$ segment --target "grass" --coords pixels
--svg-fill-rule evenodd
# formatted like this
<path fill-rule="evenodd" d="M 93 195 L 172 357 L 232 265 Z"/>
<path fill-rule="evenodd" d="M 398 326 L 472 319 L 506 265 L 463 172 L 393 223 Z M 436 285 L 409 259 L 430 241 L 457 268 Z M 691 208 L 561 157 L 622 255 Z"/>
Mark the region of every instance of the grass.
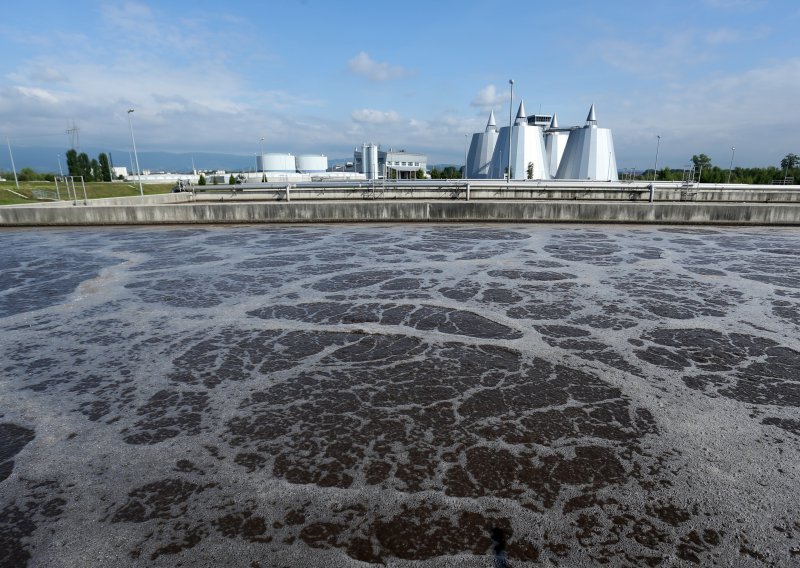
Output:
<path fill-rule="evenodd" d="M 33 190 L 47 190 L 55 193 L 55 183 L 38 181 L 32 182 L 20 182 L 18 190 L 13 181 L 0 182 L 0 205 L 29 204 L 50 201 L 33 198 Z M 86 182 L 86 195 L 88 199 L 115 197 L 135 196 L 139 195 L 138 185 L 126 182 Z M 169 193 L 175 183 L 164 183 L 162 184 L 142 184 L 145 195 Z M 68 199 L 65 186 L 59 182 L 59 190 L 62 201 Z M 83 200 L 83 188 L 80 184 L 76 183 L 78 199 Z M 21 197 L 16 193 L 26 196 Z"/>

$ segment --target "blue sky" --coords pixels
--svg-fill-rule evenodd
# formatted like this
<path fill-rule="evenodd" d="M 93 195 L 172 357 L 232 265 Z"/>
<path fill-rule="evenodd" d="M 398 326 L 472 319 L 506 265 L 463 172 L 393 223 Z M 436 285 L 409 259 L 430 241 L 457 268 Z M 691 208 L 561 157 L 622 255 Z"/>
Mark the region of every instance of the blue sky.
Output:
<path fill-rule="evenodd" d="M 127 151 L 130 141 L 126 110 L 132 108 L 138 150 L 255 154 L 263 141 L 264 152 L 325 153 L 332 158 L 347 157 L 362 141 L 427 153 L 431 163 L 463 161 L 465 134 L 483 130 L 490 110 L 494 108 L 500 125 L 508 121 L 508 78 L 514 78 L 514 112 L 521 96 L 528 112 L 558 112 L 560 126 L 584 123 L 590 104 L 596 103 L 599 124 L 613 129 L 619 167 L 652 167 L 657 133 L 662 136 L 659 164 L 681 167 L 696 153 L 707 153 L 724 168 L 735 145 L 737 166 L 775 165 L 789 152 L 800 153 L 800 1 L 710 0 L 691 2 L 614 2 L 451 1 L 384 3 L 283 0 L 272 2 L 160 2 L 32 1 L 5 10 L 0 39 L 0 132 L 18 146 L 67 146 L 66 128 L 74 122 L 80 129 L 81 145 Z"/>

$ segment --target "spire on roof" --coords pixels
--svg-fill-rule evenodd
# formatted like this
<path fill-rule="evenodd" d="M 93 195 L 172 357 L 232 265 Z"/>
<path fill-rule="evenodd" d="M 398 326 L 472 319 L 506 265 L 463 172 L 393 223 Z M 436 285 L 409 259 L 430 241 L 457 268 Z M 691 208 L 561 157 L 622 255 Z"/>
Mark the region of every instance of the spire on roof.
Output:
<path fill-rule="evenodd" d="M 555 113 L 554 113 L 551 120 L 550 127 L 551 128 L 558 128 L 557 114 Z"/>
<path fill-rule="evenodd" d="M 493 110 L 490 112 L 490 116 L 488 120 L 486 128 L 486 132 L 488 132 L 491 130 L 496 130 L 496 123 L 495 116 Z"/>
<path fill-rule="evenodd" d="M 515 124 L 527 124 L 527 119 L 524 105 L 524 101 L 521 101 L 518 112 L 516 118 Z"/>
<path fill-rule="evenodd" d="M 595 106 L 593 102 L 586 120 L 587 125 L 595 125 L 597 124 L 597 120 L 595 110 Z"/>

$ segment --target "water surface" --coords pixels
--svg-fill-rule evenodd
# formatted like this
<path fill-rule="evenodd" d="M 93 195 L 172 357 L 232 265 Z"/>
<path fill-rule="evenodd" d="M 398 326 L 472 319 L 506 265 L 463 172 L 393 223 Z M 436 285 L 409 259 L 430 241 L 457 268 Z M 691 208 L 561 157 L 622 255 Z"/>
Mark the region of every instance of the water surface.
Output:
<path fill-rule="evenodd" d="M 424 566 L 557 565 L 789 565 L 800 561 L 800 232 L 794 229 L 449 226 L 257 227 L 0 231 L 0 566 L 362 566 L 366 563 Z"/>

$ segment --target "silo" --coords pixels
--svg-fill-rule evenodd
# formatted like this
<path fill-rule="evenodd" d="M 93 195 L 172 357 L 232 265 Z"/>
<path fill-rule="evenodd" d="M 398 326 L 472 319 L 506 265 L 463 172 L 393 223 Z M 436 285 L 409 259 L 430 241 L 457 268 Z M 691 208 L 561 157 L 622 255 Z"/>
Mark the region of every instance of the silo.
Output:
<path fill-rule="evenodd" d="M 375 179 L 379 176 L 378 167 L 378 147 L 374 144 L 362 144 L 362 154 L 363 172 L 365 175 L 366 179 Z"/>
<path fill-rule="evenodd" d="M 585 126 L 571 131 L 557 173 L 557 179 L 573 179 L 605 181 L 618 181 L 618 176 L 612 134 L 610 129 L 598 127 L 596 117 L 594 105 L 592 105 Z"/>
<path fill-rule="evenodd" d="M 551 177 L 555 178 L 569 137 L 569 130 L 559 128 L 557 120 L 557 116 L 554 112 L 549 129 L 545 132 L 545 146 L 548 164 L 548 170 Z"/>
<path fill-rule="evenodd" d="M 498 137 L 498 133 L 493 111 L 486 126 L 485 132 L 473 134 L 468 154 L 468 177 L 472 179 L 484 179 L 490 177 L 491 162 L 494 152 Z"/>
<path fill-rule="evenodd" d="M 314 173 L 325 172 L 328 167 L 327 157 L 324 155 L 298 155 L 295 160 L 296 166 L 296 170 L 301 173 Z"/>
<path fill-rule="evenodd" d="M 277 153 L 269 153 L 267 154 L 263 154 L 258 162 L 259 170 L 264 172 L 283 173 L 292 173 L 296 172 L 295 156 L 291 154 Z"/>

